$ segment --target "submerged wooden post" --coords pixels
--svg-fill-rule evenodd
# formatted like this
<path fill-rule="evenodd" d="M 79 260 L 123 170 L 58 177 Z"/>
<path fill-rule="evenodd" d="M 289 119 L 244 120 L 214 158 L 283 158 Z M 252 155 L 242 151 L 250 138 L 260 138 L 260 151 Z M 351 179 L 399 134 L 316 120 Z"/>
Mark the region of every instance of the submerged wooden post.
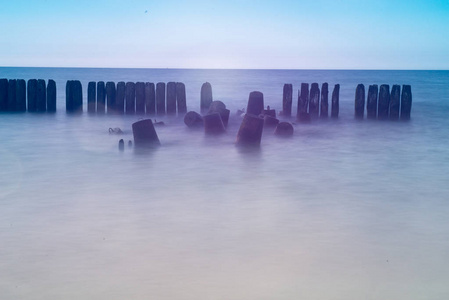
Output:
<path fill-rule="evenodd" d="M 389 113 L 390 94 L 389 89 L 389 85 L 385 84 L 384 84 L 380 86 L 378 104 L 378 119 L 380 120 L 384 120 L 388 119 Z"/>
<path fill-rule="evenodd" d="M 283 108 L 282 115 L 287 117 L 291 117 L 292 105 L 293 85 L 291 84 L 284 84 L 283 91 Z"/>
<path fill-rule="evenodd" d="M 299 92 L 298 90 L 298 98 L 297 115 L 297 119 L 300 121 L 307 121 L 307 119 L 309 119 L 308 109 L 309 97 L 309 84 L 307 83 L 301 83 L 301 88 Z"/>
<path fill-rule="evenodd" d="M 73 91 L 73 80 L 68 80 L 66 83 L 66 112 L 70 113 L 74 111 Z M 29 85 L 28 89 L 29 89 L 28 95 L 30 95 L 30 83 L 29 81 Z M 36 82 L 36 88 L 37 86 L 37 80 Z"/>
<path fill-rule="evenodd" d="M 318 118 L 319 114 L 320 102 L 320 91 L 318 83 L 312 83 L 310 91 L 309 104 L 309 111 L 310 117 L 314 119 Z"/>
<path fill-rule="evenodd" d="M 367 107 L 367 118 L 370 119 L 375 119 L 377 118 L 378 96 L 378 85 L 374 84 L 376 85 L 369 85 L 367 100 L 366 109 Z"/>
<path fill-rule="evenodd" d="M 184 123 L 189 127 L 199 127 L 203 126 L 204 123 L 203 118 L 200 114 L 194 111 L 190 111 L 186 113 L 184 117 Z"/>
<path fill-rule="evenodd" d="M 145 83 L 143 82 L 138 82 L 135 84 L 136 104 L 136 113 L 139 114 L 145 114 Z"/>
<path fill-rule="evenodd" d="M 8 97 L 8 80 L 4 78 L 3 78 L 1 79 L 0 80 L 0 111 L 7 111 Z"/>
<path fill-rule="evenodd" d="M 393 85 L 391 91 L 390 99 L 389 112 L 389 118 L 394 121 L 399 120 L 400 110 L 400 86 L 398 85 Z"/>
<path fill-rule="evenodd" d="M 263 131 L 264 123 L 264 119 L 259 117 L 258 115 L 249 114 L 247 113 L 244 117 L 241 124 L 238 132 L 237 137 L 236 143 L 239 145 L 260 145 Z"/>
<path fill-rule="evenodd" d="M 105 92 L 106 90 L 106 95 L 107 113 L 110 114 L 115 114 L 116 112 L 116 87 L 114 82 L 109 81 L 109 82 L 106 83 L 106 87 Z"/>
<path fill-rule="evenodd" d="M 57 98 L 56 83 L 54 80 L 50 79 L 49 81 L 48 79 L 47 90 L 47 111 L 50 112 L 56 112 L 57 102 Z"/>
<path fill-rule="evenodd" d="M 339 96 L 340 86 L 339 84 L 335 84 L 332 95 L 332 99 L 331 116 L 333 118 L 338 118 L 339 114 Z"/>
<path fill-rule="evenodd" d="M 106 106 L 106 100 L 105 85 L 104 81 L 101 81 L 97 82 L 97 114 L 105 114 Z"/>
<path fill-rule="evenodd" d="M 411 111 L 412 103 L 412 97 L 411 86 L 409 85 L 404 85 L 402 86 L 401 105 L 401 114 L 400 116 L 401 120 L 410 120 Z"/>
<path fill-rule="evenodd" d="M 90 113 L 91 114 L 96 112 L 96 82 L 90 82 L 88 83 L 87 100 L 88 104 L 87 109 L 89 114 Z"/>
<path fill-rule="evenodd" d="M 223 123 L 222 118 L 221 118 L 219 113 L 217 112 L 213 112 L 215 113 L 208 114 L 203 117 L 205 133 L 208 134 L 220 134 L 225 132 L 226 130 Z"/>
<path fill-rule="evenodd" d="M 227 128 L 230 112 L 230 110 L 226 109 L 226 105 L 221 101 L 215 100 L 217 101 L 214 101 L 210 104 L 209 109 L 207 113 L 208 115 L 210 114 L 217 113 L 219 114 L 222 121 L 224 127 Z"/>
<path fill-rule="evenodd" d="M 328 83 L 326 82 L 322 84 L 321 93 L 321 104 L 320 109 L 321 107 L 320 113 L 320 117 L 323 118 L 328 118 L 328 106 L 329 108 L 328 99 Z"/>
<path fill-rule="evenodd" d="M 37 82 L 37 111 L 40 112 L 44 112 L 47 110 L 46 105 L 46 84 L 45 80 L 41 79 L 38 79 Z"/>
<path fill-rule="evenodd" d="M 36 112 L 37 110 L 37 80 L 35 79 L 29 79 L 27 83 L 27 102 L 28 112 Z"/>
<path fill-rule="evenodd" d="M 118 82 L 116 88 L 116 102 L 115 109 L 117 114 L 124 114 L 125 96 L 126 85 L 125 82 L 121 81 L 122 82 Z"/>
<path fill-rule="evenodd" d="M 16 85 L 16 111 L 23 112 L 27 111 L 26 110 L 26 84 L 25 80 L 21 79 L 18 79 Z"/>
<path fill-rule="evenodd" d="M 213 100 L 212 93 L 212 88 L 210 83 L 209 82 L 205 82 L 202 86 L 201 88 L 200 101 L 200 107 L 201 113 L 204 113 L 208 111 L 209 107 Z"/>
<path fill-rule="evenodd" d="M 165 101 L 166 93 L 165 95 L 166 84 L 162 82 L 160 82 L 156 84 L 156 103 L 157 115 L 159 116 L 163 116 L 166 114 Z"/>
<path fill-rule="evenodd" d="M 280 122 L 276 127 L 274 133 L 275 135 L 283 137 L 288 137 L 293 135 L 294 129 L 291 123 L 287 122 Z"/>
<path fill-rule="evenodd" d="M 80 81 L 78 80 L 74 80 L 73 83 L 72 89 L 73 95 L 73 99 L 74 109 L 73 111 L 78 113 L 82 113 L 83 109 L 83 98 L 82 85 Z"/>
<path fill-rule="evenodd" d="M 125 105 L 126 109 L 125 113 L 128 114 L 135 114 L 135 83 L 133 82 L 128 82 L 126 83 L 125 92 Z"/>
<path fill-rule="evenodd" d="M 9 79 L 8 82 L 8 93 L 7 110 L 10 111 L 16 111 L 16 94 L 17 80 L 13 79 Z"/>
<path fill-rule="evenodd" d="M 185 84 L 181 82 L 177 82 L 176 85 L 176 98 L 178 111 L 178 115 L 185 114 L 187 111 L 186 97 L 186 93 Z"/>
<path fill-rule="evenodd" d="M 176 83 L 174 82 L 168 82 L 166 86 L 166 111 L 167 115 L 175 115 L 176 113 Z"/>
<path fill-rule="evenodd" d="M 151 119 L 145 119 L 132 124 L 133 135 L 134 139 L 134 143 L 136 147 L 146 147 L 159 146 L 160 142 Z"/>
<path fill-rule="evenodd" d="M 146 82 L 145 85 L 145 98 L 146 114 L 149 115 L 155 115 L 156 111 L 156 104 L 155 87 L 154 83 Z"/>
<path fill-rule="evenodd" d="M 355 94 L 355 118 L 359 119 L 363 119 L 364 117 L 365 97 L 365 88 L 363 84 L 358 84 Z"/>
<path fill-rule="evenodd" d="M 262 93 L 258 91 L 254 91 L 250 93 L 246 112 L 247 114 L 251 114 L 257 116 L 261 114 L 264 109 L 264 100 L 263 93 Z"/>

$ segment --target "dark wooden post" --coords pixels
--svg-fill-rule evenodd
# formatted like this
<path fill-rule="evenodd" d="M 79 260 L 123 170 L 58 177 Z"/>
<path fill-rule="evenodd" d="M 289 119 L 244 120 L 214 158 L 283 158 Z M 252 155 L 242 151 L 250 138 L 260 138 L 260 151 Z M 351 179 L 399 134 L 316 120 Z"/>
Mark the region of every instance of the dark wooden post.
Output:
<path fill-rule="evenodd" d="M 264 100 L 263 93 L 262 93 L 258 91 L 254 91 L 250 93 L 246 112 L 247 114 L 251 114 L 257 116 L 261 114 L 264 109 Z"/>
<path fill-rule="evenodd" d="M 323 118 L 328 118 L 328 106 L 329 108 L 328 99 L 328 83 L 326 82 L 322 84 L 321 93 L 321 106 L 320 117 Z"/>
<path fill-rule="evenodd" d="M 19 79 L 17 80 L 16 91 L 16 111 L 23 112 L 27 111 L 26 110 L 26 84 L 25 80 L 21 79 Z"/>
<path fill-rule="evenodd" d="M 74 111 L 73 89 L 73 80 L 68 80 L 66 83 L 66 112 L 70 113 Z M 30 87 L 33 88 L 33 82 L 31 82 L 29 80 L 28 90 L 28 94 L 30 98 Z M 36 86 L 35 90 L 37 87 L 37 80 L 36 82 Z"/>
<path fill-rule="evenodd" d="M 166 86 L 166 109 L 167 115 L 175 115 L 176 113 L 176 83 L 174 82 L 168 82 Z"/>
<path fill-rule="evenodd" d="M 380 86 L 378 104 L 378 119 L 380 120 L 384 120 L 388 119 L 389 113 L 390 93 L 389 89 L 389 85 L 385 84 L 384 84 Z"/>
<path fill-rule="evenodd" d="M 106 83 L 106 95 L 107 113 L 110 114 L 115 114 L 116 112 L 116 87 L 114 82 L 109 81 L 109 82 Z"/>
<path fill-rule="evenodd" d="M 307 83 L 301 83 L 301 89 L 298 93 L 298 98 L 297 115 L 297 119 L 301 121 L 305 121 L 305 119 L 309 118 L 308 112 L 309 94 L 309 84 Z"/>
<path fill-rule="evenodd" d="M 209 107 L 213 100 L 212 92 L 212 88 L 210 83 L 209 82 L 205 82 L 201 87 L 200 104 L 201 113 L 205 113 L 208 111 Z"/>
<path fill-rule="evenodd" d="M 8 80 L 4 78 L 2 79 L 0 79 L 0 111 L 7 111 L 8 99 Z"/>
<path fill-rule="evenodd" d="M 177 82 L 176 85 L 176 98 L 178 111 L 178 115 L 181 115 L 187 113 L 186 97 L 186 93 L 185 84 L 181 82 Z"/>
<path fill-rule="evenodd" d="M 165 94 L 166 84 L 162 82 L 158 82 L 156 86 L 156 101 L 157 115 L 160 116 L 164 116 L 166 112 L 165 107 Z"/>
<path fill-rule="evenodd" d="M 28 112 L 36 112 L 37 110 L 37 80 L 35 79 L 29 79 L 27 83 L 27 104 Z"/>
<path fill-rule="evenodd" d="M 139 114 L 145 114 L 145 83 L 143 82 L 138 82 L 135 84 L 136 102 L 136 113 Z"/>
<path fill-rule="evenodd" d="M 97 114 L 105 114 L 106 106 L 106 100 L 105 85 L 104 81 L 101 81 L 97 82 Z"/>
<path fill-rule="evenodd" d="M 331 116 L 333 118 L 338 118 L 339 114 L 339 96 L 340 86 L 339 84 L 335 84 L 332 95 L 332 99 Z"/>
<path fill-rule="evenodd" d="M 412 97 L 411 86 L 409 85 L 404 85 L 402 86 L 401 105 L 401 117 L 400 115 L 401 120 L 410 120 L 411 111 L 412 103 Z"/>
<path fill-rule="evenodd" d="M 390 99 L 389 114 L 390 120 L 399 120 L 400 108 L 400 86 L 398 85 L 393 85 L 391 91 Z"/>
<path fill-rule="evenodd" d="M 41 79 L 38 79 L 37 84 L 37 111 L 40 112 L 44 112 L 47 110 L 46 105 L 46 84 L 45 80 Z"/>
<path fill-rule="evenodd" d="M 47 111 L 50 112 L 56 112 L 57 102 L 57 97 L 56 84 L 54 80 L 50 79 L 49 81 L 48 79 L 47 90 Z"/>
<path fill-rule="evenodd" d="M 376 119 L 377 117 L 378 97 L 378 85 L 370 85 L 368 90 L 367 103 L 366 107 L 367 109 L 367 118 L 370 119 Z"/>
<path fill-rule="evenodd" d="M 274 133 L 275 135 L 283 137 L 289 137 L 293 135 L 294 129 L 291 123 L 287 122 L 280 122 L 276 127 Z"/>
<path fill-rule="evenodd" d="M 87 93 L 88 99 L 87 98 L 88 105 L 87 110 L 88 108 L 88 113 L 92 114 L 96 112 L 96 82 L 89 82 L 88 85 L 88 89 Z"/>
<path fill-rule="evenodd" d="M 359 119 L 363 119 L 364 117 L 365 97 L 365 88 L 363 84 L 358 84 L 355 94 L 355 118 Z"/>
<path fill-rule="evenodd" d="M 189 127 L 199 127 L 203 126 L 203 117 L 198 113 L 194 111 L 190 111 L 186 113 L 184 117 L 184 123 Z"/>
<path fill-rule="evenodd" d="M 319 114 L 320 102 L 320 91 L 318 83 L 312 83 L 310 91 L 309 104 L 309 111 L 310 117 L 314 119 L 318 118 Z"/>
<path fill-rule="evenodd" d="M 283 110 L 282 115 L 287 117 L 291 117 L 292 105 L 292 101 L 293 85 L 291 84 L 284 84 L 283 91 Z"/>
<path fill-rule="evenodd" d="M 116 104 L 115 108 L 117 113 L 119 114 L 123 114 L 124 112 L 125 97 L 125 93 L 126 87 L 125 82 L 122 81 L 117 83 L 116 96 Z"/>
<path fill-rule="evenodd" d="M 73 102 L 73 112 L 80 113 L 84 112 L 83 111 L 83 98 L 82 85 L 80 81 L 78 80 L 74 80 L 72 84 Z"/>
<path fill-rule="evenodd" d="M 208 134 L 220 134 L 225 132 L 226 130 L 223 123 L 222 119 L 219 113 L 217 112 L 213 112 L 215 113 L 208 114 L 203 117 L 205 133 Z"/>
<path fill-rule="evenodd" d="M 156 104 L 155 95 L 155 87 L 154 83 L 146 82 L 145 85 L 145 100 L 146 110 L 146 114 L 151 115 L 155 115 L 156 109 L 156 107 L 155 102 Z"/>
<path fill-rule="evenodd" d="M 136 147 L 146 147 L 159 146 L 160 142 L 151 119 L 144 119 L 146 120 L 141 120 L 132 124 L 132 126 L 134 141 Z"/>
<path fill-rule="evenodd" d="M 125 94 L 125 98 L 126 114 L 135 114 L 135 83 L 133 82 L 128 82 L 126 83 Z"/>
<path fill-rule="evenodd" d="M 8 93 L 7 110 L 10 111 L 16 111 L 16 96 L 17 80 L 13 79 L 9 79 L 8 82 Z"/>
<path fill-rule="evenodd" d="M 264 119 L 259 117 L 258 115 L 249 114 L 247 113 L 244 117 L 241 124 L 238 132 L 237 137 L 236 143 L 239 145 L 260 145 L 263 131 L 264 123 Z"/>

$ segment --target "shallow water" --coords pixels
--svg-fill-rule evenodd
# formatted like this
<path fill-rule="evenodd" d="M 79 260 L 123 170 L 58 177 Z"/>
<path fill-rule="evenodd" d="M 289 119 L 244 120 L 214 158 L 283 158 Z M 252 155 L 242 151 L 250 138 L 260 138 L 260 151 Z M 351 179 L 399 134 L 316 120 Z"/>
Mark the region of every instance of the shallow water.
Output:
<path fill-rule="evenodd" d="M 0 77 L 55 79 L 58 87 L 58 112 L 54 114 L 4 114 L 0 115 L 0 207 L 0 299 L 356 299 L 443 299 L 449 297 L 449 222 L 448 216 L 449 142 L 448 135 L 449 71 L 288 71 L 232 70 L 66 69 L 0 68 Z M 64 111 L 64 88 L 67 79 L 81 79 L 85 91 L 88 81 L 182 81 L 186 84 L 189 109 L 198 110 L 201 83 L 211 81 L 215 98 L 224 101 L 232 111 L 228 133 L 219 137 L 208 137 L 200 130 L 188 130 L 180 118 L 161 118 L 167 125 L 156 128 L 162 147 L 148 153 L 140 153 L 129 147 L 119 153 L 117 145 L 119 139 L 132 140 L 131 124 L 140 116 L 69 116 Z M 295 125 L 295 135 L 289 139 L 279 139 L 266 127 L 260 149 L 241 149 L 233 144 L 241 120 L 232 113 L 245 106 L 249 92 L 256 90 L 264 92 L 266 105 L 280 110 L 283 83 L 292 83 L 297 91 L 301 82 L 329 82 L 330 94 L 334 83 L 341 83 L 340 119 Z M 354 92 L 357 83 L 374 84 L 411 84 L 413 95 L 412 121 L 408 122 L 357 121 L 353 119 Z M 121 136 L 108 134 L 108 127 L 120 127 L 126 132 Z"/>

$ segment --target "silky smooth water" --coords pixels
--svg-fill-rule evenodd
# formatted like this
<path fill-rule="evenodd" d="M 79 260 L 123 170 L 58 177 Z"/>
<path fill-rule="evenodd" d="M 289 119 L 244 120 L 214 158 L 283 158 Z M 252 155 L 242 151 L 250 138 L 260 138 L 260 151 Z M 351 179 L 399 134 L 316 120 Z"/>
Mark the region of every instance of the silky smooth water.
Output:
<path fill-rule="evenodd" d="M 0 299 L 327 299 L 447 299 L 449 295 L 449 132 L 449 71 L 345 71 L 97 69 L 0 68 L 0 78 L 55 79 L 58 90 L 58 110 L 56 114 L 0 114 Z M 119 153 L 117 145 L 119 139 L 132 140 L 131 124 L 142 116 L 93 116 L 86 113 L 76 116 L 65 114 L 65 81 L 78 78 L 83 84 L 84 98 L 88 81 L 181 81 L 186 84 L 188 110 L 198 110 L 201 83 L 211 81 L 215 99 L 223 100 L 232 111 L 228 132 L 220 137 L 208 137 L 200 130 L 188 130 L 181 118 L 158 118 L 167 124 L 156 128 L 162 147 L 142 154 L 129 147 Z M 260 149 L 242 149 L 233 145 L 241 119 L 234 114 L 237 109 L 245 107 L 249 93 L 256 89 L 264 93 L 265 104 L 280 111 L 283 83 L 292 83 L 296 91 L 302 82 L 329 82 L 330 95 L 334 84 L 341 83 L 339 119 L 295 125 L 295 135 L 289 139 L 276 138 L 266 127 Z M 355 121 L 353 115 L 355 87 L 359 84 L 411 84 L 413 96 L 412 120 L 408 122 Z M 108 133 L 108 127 L 121 127 L 125 132 L 121 136 Z M 292 111 L 296 111 L 297 90 Z"/>

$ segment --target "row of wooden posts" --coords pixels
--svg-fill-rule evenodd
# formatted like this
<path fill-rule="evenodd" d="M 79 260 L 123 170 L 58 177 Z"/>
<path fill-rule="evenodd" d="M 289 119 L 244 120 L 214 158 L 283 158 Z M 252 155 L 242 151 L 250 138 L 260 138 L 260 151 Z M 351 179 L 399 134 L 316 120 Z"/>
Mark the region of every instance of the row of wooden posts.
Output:
<path fill-rule="evenodd" d="M 48 85 L 44 79 L 31 79 L 26 82 L 24 79 L 4 79 L 0 79 L 0 111 L 15 112 L 56 112 L 56 84 L 54 80 L 48 80 Z"/>
<path fill-rule="evenodd" d="M 148 82 L 117 82 L 119 83 L 99 81 L 100 82 L 89 82 L 87 90 L 87 109 L 88 113 L 104 114 L 144 114 L 161 116 L 168 115 L 182 115 L 187 112 L 186 97 L 186 92 L 184 83 L 178 82 L 168 82 L 167 84 L 160 82 L 156 84 Z M 66 86 L 66 108 L 67 112 L 83 112 L 83 105 L 82 86 L 80 81 L 76 80 L 68 80 Z"/>

